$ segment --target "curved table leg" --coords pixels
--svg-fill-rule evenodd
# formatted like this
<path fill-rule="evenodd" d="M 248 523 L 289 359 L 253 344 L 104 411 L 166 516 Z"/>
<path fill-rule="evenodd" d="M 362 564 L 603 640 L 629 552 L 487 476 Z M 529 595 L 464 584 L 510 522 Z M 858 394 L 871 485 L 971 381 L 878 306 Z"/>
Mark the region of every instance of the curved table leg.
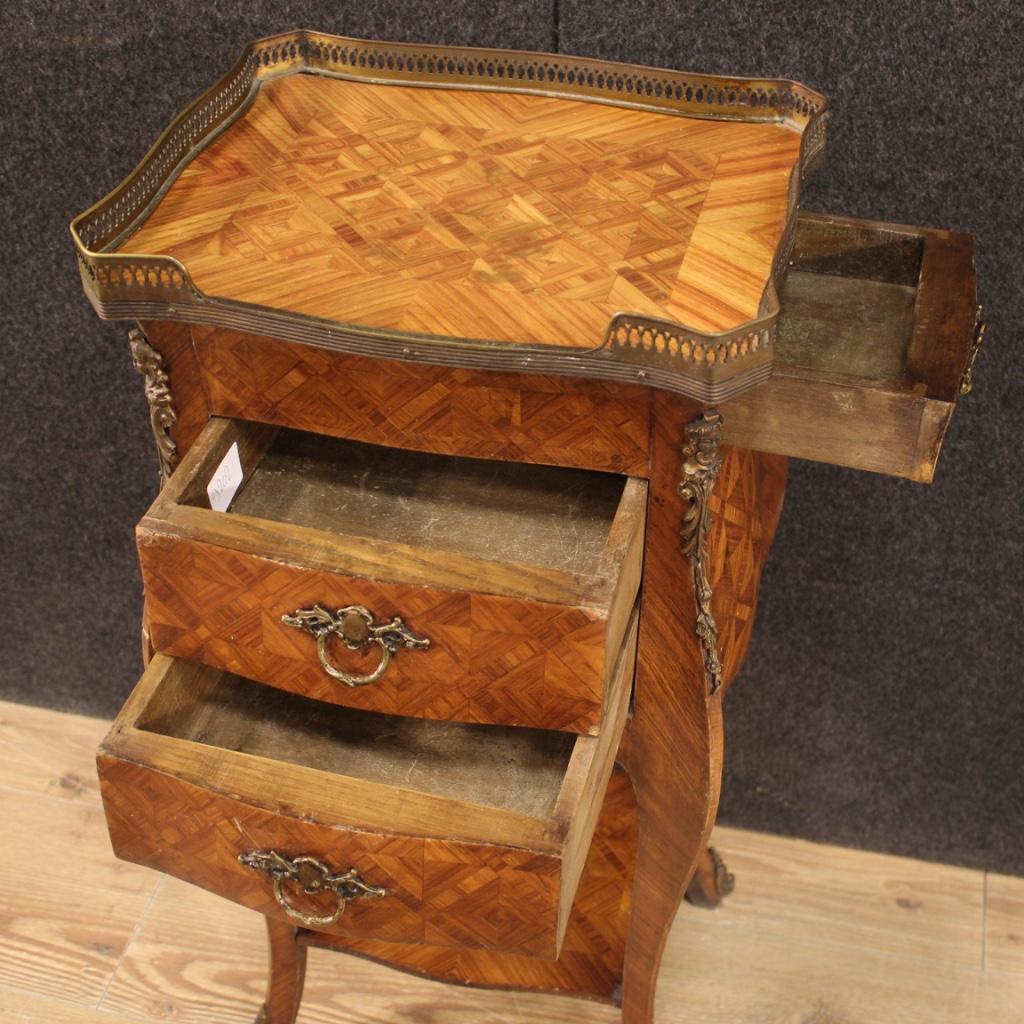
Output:
<path fill-rule="evenodd" d="M 654 431 L 634 712 L 619 757 L 633 780 L 638 803 L 640 827 L 623 986 L 623 1024 L 652 1024 L 658 971 L 667 938 L 680 903 L 703 859 L 717 812 L 721 778 L 723 740 L 721 700 L 746 651 L 761 572 L 781 508 L 785 482 L 785 459 L 733 449 L 722 449 L 722 466 L 703 496 L 711 513 L 702 566 L 698 572 L 692 538 L 684 554 L 680 530 L 694 523 L 693 489 L 679 493 L 684 459 L 682 444 L 699 436 L 705 457 L 717 450 L 717 432 L 686 430 L 701 410 L 678 398 L 660 392 L 655 398 Z M 699 595 L 698 586 L 712 591 Z"/>
<path fill-rule="evenodd" d="M 301 1000 L 305 976 L 306 962 L 306 946 L 298 942 L 299 931 L 286 922 L 266 917 L 268 935 L 269 955 L 269 977 L 265 1003 L 256 1019 L 256 1024 L 294 1024 Z"/>

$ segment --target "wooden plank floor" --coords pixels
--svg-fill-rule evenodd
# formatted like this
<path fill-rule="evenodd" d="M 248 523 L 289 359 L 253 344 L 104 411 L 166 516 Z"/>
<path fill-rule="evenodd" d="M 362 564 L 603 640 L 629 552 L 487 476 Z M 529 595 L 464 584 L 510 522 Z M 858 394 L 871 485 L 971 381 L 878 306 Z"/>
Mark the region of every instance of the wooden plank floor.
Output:
<path fill-rule="evenodd" d="M 720 828 L 715 841 L 739 879 L 736 891 L 718 912 L 683 907 L 669 942 L 659 993 L 658 1024 L 1020 1024 L 1024 1019 L 1024 880 Z M 110 1024 L 172 1020 L 181 1024 L 249 1024 L 260 1004 L 266 966 L 262 922 L 254 915 L 195 888 L 115 860 L 109 852 L 91 758 L 106 725 L 95 720 L 0 702 L 0 1024 Z M 464 990 L 412 978 L 353 958 L 313 950 L 300 1024 L 614 1024 L 619 1018 L 611 1008 L 556 998 Z"/>

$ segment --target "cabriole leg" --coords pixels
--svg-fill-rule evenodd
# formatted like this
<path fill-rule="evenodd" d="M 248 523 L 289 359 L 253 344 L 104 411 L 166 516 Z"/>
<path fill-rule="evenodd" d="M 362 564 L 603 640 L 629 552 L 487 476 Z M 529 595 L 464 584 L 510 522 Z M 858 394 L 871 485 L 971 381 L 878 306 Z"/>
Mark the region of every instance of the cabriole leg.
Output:
<path fill-rule="evenodd" d="M 639 835 L 623 986 L 623 1024 L 653 1024 L 657 975 L 667 938 L 680 903 L 694 876 L 708 867 L 707 844 L 717 811 L 721 775 L 723 741 L 721 700 L 746 653 L 761 573 L 781 507 L 785 478 L 785 460 L 721 446 L 721 417 L 710 410 L 704 413 L 674 396 L 656 394 L 654 426 L 634 711 L 620 750 L 620 760 L 632 778 L 639 808 Z"/>
<path fill-rule="evenodd" d="M 269 975 L 266 999 L 264 1005 L 256 1019 L 256 1024 L 294 1024 L 302 996 L 306 964 L 306 947 L 298 942 L 298 930 L 286 922 L 267 917 L 269 956 Z"/>

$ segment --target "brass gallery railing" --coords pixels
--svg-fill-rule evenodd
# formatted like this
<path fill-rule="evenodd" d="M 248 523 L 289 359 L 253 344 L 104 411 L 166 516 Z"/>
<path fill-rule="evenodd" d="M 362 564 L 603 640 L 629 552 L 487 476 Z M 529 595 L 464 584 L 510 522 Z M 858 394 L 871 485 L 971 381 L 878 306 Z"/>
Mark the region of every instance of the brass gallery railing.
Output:
<path fill-rule="evenodd" d="M 251 43 L 227 75 L 180 113 L 123 183 L 72 222 L 71 230 L 86 291 L 101 317 L 113 319 L 157 318 L 220 324 L 353 353 L 448 365 L 637 381 L 682 393 L 706 402 L 718 402 L 770 376 L 778 306 L 776 287 L 788 261 L 794 235 L 800 182 L 822 155 L 828 114 L 826 100 L 814 91 L 793 81 L 714 77 L 566 56 L 442 46 L 361 41 L 298 30 Z M 601 344 L 592 350 L 401 333 L 332 321 L 206 295 L 194 284 L 184 263 L 170 256 L 114 252 L 148 214 L 192 157 L 246 110 L 265 80 L 293 73 L 310 73 L 378 83 L 400 83 L 452 89 L 514 91 L 562 97 L 698 118 L 786 124 L 801 132 L 801 154 L 790 181 L 787 224 L 755 319 L 726 332 L 710 333 L 623 310 L 611 319 Z"/>

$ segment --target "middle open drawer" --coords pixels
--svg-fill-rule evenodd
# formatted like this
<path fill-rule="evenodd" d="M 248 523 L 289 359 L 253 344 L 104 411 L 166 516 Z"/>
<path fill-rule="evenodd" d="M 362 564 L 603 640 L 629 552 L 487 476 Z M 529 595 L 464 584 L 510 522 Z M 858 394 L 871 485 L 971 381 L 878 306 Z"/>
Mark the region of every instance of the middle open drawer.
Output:
<path fill-rule="evenodd" d="M 595 733 L 640 580 L 647 486 L 642 480 L 589 471 L 448 457 L 389 449 L 241 421 L 213 418 L 137 529 L 151 643 L 158 651 L 208 664 L 319 700 L 406 716 Z M 232 465 L 240 486 L 226 511 L 212 509 L 208 486 L 232 478 Z"/>

